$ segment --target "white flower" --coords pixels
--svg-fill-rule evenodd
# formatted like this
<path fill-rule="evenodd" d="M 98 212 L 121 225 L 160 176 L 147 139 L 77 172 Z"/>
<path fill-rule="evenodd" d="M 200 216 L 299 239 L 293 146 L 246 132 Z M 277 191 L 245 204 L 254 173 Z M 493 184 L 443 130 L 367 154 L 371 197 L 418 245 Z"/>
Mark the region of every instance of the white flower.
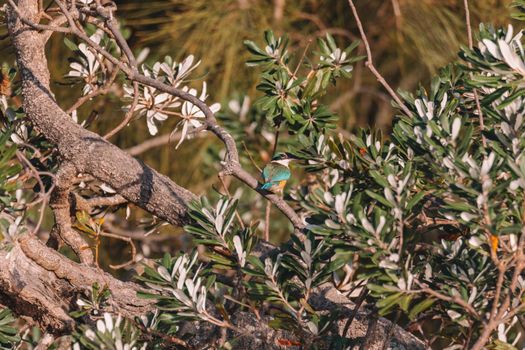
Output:
<path fill-rule="evenodd" d="M 342 193 L 335 196 L 335 210 L 339 216 L 341 216 L 345 213 L 344 212 L 347 202 L 347 193 L 345 192 L 346 193 Z"/>
<path fill-rule="evenodd" d="M 85 85 L 83 89 L 83 95 L 86 95 L 93 91 L 98 79 L 97 75 L 100 68 L 100 62 L 103 57 L 100 53 L 95 54 L 85 43 L 80 43 L 78 48 L 82 56 L 79 62 L 74 62 L 70 64 L 71 69 L 68 73 L 67 76 L 84 79 Z M 94 42 L 98 44 L 102 37 L 102 31 L 98 30 L 89 38 Z"/>
<path fill-rule="evenodd" d="M 146 47 L 142 49 L 137 56 L 136 59 L 137 64 L 142 64 L 146 59 L 150 52 L 150 49 L 147 47 Z"/>
<path fill-rule="evenodd" d="M 179 98 L 174 97 L 167 93 L 161 93 L 154 88 L 149 86 L 143 86 L 139 95 L 135 109 L 135 111 L 139 113 L 139 116 L 146 115 L 148 130 L 151 135 L 155 135 L 159 132 L 155 121 L 165 121 L 168 117 L 167 110 L 180 106 Z M 123 88 L 125 93 L 124 97 L 128 99 L 133 99 L 134 95 L 134 89 L 130 86 L 125 85 Z M 144 66 L 141 68 L 146 76 L 151 77 L 152 75 L 150 71 Z M 130 109 L 132 105 L 130 104 L 123 108 L 126 112 Z M 152 76 L 156 77 L 155 70 Z"/>
<path fill-rule="evenodd" d="M 477 216 L 467 212 L 462 212 L 460 215 L 461 219 L 466 222 L 468 222 L 475 218 Z"/>
<path fill-rule="evenodd" d="M 483 160 L 480 172 L 480 176 L 482 177 L 487 175 L 491 169 L 493 165 L 495 158 L 495 153 L 493 152 L 491 152 L 488 157 Z"/>
<path fill-rule="evenodd" d="M 524 54 L 521 42 L 522 32 L 520 31 L 517 35 L 513 37 L 514 32 L 513 27 L 509 24 L 505 38 L 503 39 L 496 37 L 490 39 L 486 38 L 479 42 L 478 45 L 482 54 L 486 57 L 490 57 L 505 62 L 511 69 L 525 77 L 525 64 L 522 58 Z"/>
<path fill-rule="evenodd" d="M 508 43 L 502 40 L 498 40 L 498 45 L 500 52 L 503 57 L 503 61 L 511 68 L 519 73 L 523 76 L 525 76 L 525 65 L 522 59 Z"/>
<path fill-rule="evenodd" d="M 189 74 L 197 67 L 198 67 L 201 61 L 197 61 L 194 65 L 194 56 L 189 54 L 182 62 L 178 63 L 174 61 L 171 61 L 171 57 L 167 57 L 167 62 L 162 62 L 163 63 L 158 62 L 153 66 L 153 70 L 157 76 L 161 74 L 159 73 L 164 73 L 169 82 L 175 87 L 178 87 Z M 171 62 L 170 65 L 168 62 Z"/>
<path fill-rule="evenodd" d="M 265 48 L 266 53 L 270 56 L 276 58 L 279 56 L 280 50 L 278 48 L 274 48 L 271 46 L 267 45 Z"/>
<path fill-rule="evenodd" d="M 99 185 L 100 189 L 101 189 L 106 193 L 113 194 L 117 192 L 111 187 L 105 183 L 103 183 Z"/>
<path fill-rule="evenodd" d="M 322 56 L 321 55 L 321 60 L 331 64 L 335 66 L 342 66 L 342 69 L 346 71 L 347 72 L 351 72 L 354 68 L 350 65 L 346 65 L 344 64 L 348 63 L 347 56 L 346 52 L 345 52 L 339 48 L 336 48 L 336 49 L 332 51 L 328 57 Z"/>
<path fill-rule="evenodd" d="M 84 306 L 88 306 L 88 304 L 84 301 L 81 299 L 77 299 L 76 302 L 77 305 L 82 307 Z"/>
<path fill-rule="evenodd" d="M 460 318 L 461 316 L 461 314 L 453 310 L 447 310 L 447 313 L 452 320 L 455 320 Z"/>
<path fill-rule="evenodd" d="M 198 128 L 203 126 L 203 121 L 205 118 L 205 114 L 199 107 L 188 101 L 185 101 L 182 106 L 182 119 L 177 125 L 173 132 L 176 132 L 181 125 L 182 127 L 180 140 L 176 146 L 177 149 L 185 139 L 190 128 Z M 199 98 L 203 102 L 207 99 L 206 88 L 206 82 L 203 82 L 203 86 L 201 94 Z M 221 106 L 218 102 L 208 107 L 212 113 L 216 113 L 220 110 Z M 197 96 L 197 92 L 195 89 L 191 89 L 187 92 L 193 96 Z"/>
<path fill-rule="evenodd" d="M 18 216 L 13 223 L 12 222 L 8 228 L 7 233 L 8 233 L 10 237 L 14 238 L 20 226 L 21 222 L 23 218 L 22 216 Z"/>

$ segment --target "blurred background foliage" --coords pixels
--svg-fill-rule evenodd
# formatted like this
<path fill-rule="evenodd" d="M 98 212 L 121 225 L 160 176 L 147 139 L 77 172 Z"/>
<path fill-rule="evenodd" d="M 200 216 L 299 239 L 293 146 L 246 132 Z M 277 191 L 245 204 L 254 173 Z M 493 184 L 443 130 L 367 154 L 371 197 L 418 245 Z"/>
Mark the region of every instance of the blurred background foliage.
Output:
<path fill-rule="evenodd" d="M 326 33 L 331 33 L 343 48 L 360 37 L 346 0 L 117 0 L 118 16 L 126 30 L 130 43 L 137 54 L 146 48 L 150 51 L 145 62 L 155 62 L 168 54 L 178 61 L 191 54 L 202 60 L 196 74 L 208 83 L 209 103 L 217 101 L 222 102 L 222 113 L 227 112 L 229 103 L 233 98 L 241 101 L 246 94 L 253 102 L 260 95 L 255 88 L 258 83 L 259 70 L 245 66 L 249 54 L 242 42 L 250 39 L 260 44 L 264 30 L 272 28 L 277 35 L 286 34 L 290 39 L 290 50 L 302 53 L 318 37 L 324 37 Z M 368 36 L 377 68 L 394 88 L 413 90 L 420 84 L 426 84 L 439 68 L 456 59 L 460 46 L 467 44 L 463 0 L 361 0 L 356 3 Z M 389 132 L 393 114 L 389 97 L 361 61 L 355 66 L 353 78 L 342 82 L 323 97 L 327 105 L 339 115 L 339 133 L 347 134 L 357 127 L 369 126 Z M 211 187 L 222 188 L 217 178 L 217 163 L 222 147 L 212 136 L 187 141 L 176 151 L 174 143 L 151 149 L 137 156 L 156 169 L 198 194 L 209 192 Z M 70 69 L 65 57 L 71 56 L 71 52 L 65 47 L 63 35 L 54 35 L 48 46 L 50 67 L 57 99 L 67 110 L 80 95 L 80 88 L 70 88 L 64 76 Z M 78 112 L 80 120 L 91 120 L 89 128 L 103 134 L 118 124 L 123 116 L 120 99 L 122 92 L 116 92 L 86 103 Z M 482 21 L 505 26 L 510 20 L 510 0 L 470 0 L 471 14 L 474 28 Z M 151 139 L 145 121 L 141 119 L 112 138 L 112 142 L 125 149 Z M 250 137 L 244 138 L 260 167 L 269 159 L 272 149 L 271 141 L 254 146 Z M 7 38 L 0 42 L 0 62 L 13 62 L 13 52 Z M 128 250 L 127 246 L 108 242 L 112 252 L 104 249 L 101 257 L 103 261 Z M 264 204 L 260 199 L 247 203 L 252 206 L 241 211 L 260 212 L 249 219 L 260 219 L 264 217 Z M 170 134 L 177 120 L 163 122 L 159 135 Z M 284 232 L 282 221 L 272 219 L 272 225 Z M 249 171 L 258 171 L 248 162 Z M 359 54 L 364 54 L 364 47 L 359 47 Z M 179 242 L 177 246 L 184 246 L 186 242 Z M 272 214 L 279 218 L 275 209 Z"/>

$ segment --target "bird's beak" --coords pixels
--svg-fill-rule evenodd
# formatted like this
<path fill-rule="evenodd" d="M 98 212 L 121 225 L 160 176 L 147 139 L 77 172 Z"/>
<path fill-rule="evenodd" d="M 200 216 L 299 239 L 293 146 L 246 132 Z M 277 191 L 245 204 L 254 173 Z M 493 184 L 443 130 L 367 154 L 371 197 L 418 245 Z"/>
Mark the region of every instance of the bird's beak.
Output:
<path fill-rule="evenodd" d="M 287 159 L 294 161 L 299 159 L 299 158 L 292 154 L 288 152 L 286 152 Z"/>

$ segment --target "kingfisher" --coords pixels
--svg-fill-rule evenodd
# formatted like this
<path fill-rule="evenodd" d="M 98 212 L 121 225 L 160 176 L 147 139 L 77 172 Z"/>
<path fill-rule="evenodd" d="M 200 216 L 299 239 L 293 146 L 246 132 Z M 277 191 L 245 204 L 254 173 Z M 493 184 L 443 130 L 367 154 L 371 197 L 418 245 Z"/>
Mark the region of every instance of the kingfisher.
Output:
<path fill-rule="evenodd" d="M 270 163 L 267 164 L 262 171 L 262 175 L 264 182 L 261 187 L 261 189 L 269 191 L 276 193 L 282 193 L 287 181 L 291 177 L 291 173 L 289 167 L 289 163 L 294 159 L 290 154 L 286 153 L 276 153 L 273 157 Z"/>

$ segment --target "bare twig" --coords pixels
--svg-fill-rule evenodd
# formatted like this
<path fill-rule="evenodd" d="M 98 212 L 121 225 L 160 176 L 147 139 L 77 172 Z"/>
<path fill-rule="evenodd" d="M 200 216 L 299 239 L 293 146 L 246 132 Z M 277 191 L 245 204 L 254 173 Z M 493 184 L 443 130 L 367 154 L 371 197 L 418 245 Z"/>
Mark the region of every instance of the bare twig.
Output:
<path fill-rule="evenodd" d="M 126 126 L 130 121 L 133 116 L 133 114 L 138 103 L 139 93 L 138 84 L 137 82 L 133 82 L 133 100 L 121 123 L 118 125 L 112 130 L 105 135 L 104 134 L 104 139 L 107 139 L 106 140 L 110 138 L 116 134 Z"/>
<path fill-rule="evenodd" d="M 480 130 L 482 141 L 483 147 L 486 148 L 487 144 L 486 138 L 483 132 L 485 128 L 484 123 L 484 118 L 480 103 L 479 97 L 477 89 L 474 88 L 473 91 L 476 106 L 478 113 L 480 126 Z M 466 25 L 467 29 L 468 44 L 470 49 L 473 50 L 473 41 L 471 25 L 471 21 L 468 0 L 464 0 L 465 16 Z M 470 69 L 472 67 L 469 61 L 468 65 Z M 471 79 L 472 77 L 472 73 L 470 73 Z"/>
<path fill-rule="evenodd" d="M 46 175 L 50 176 L 54 178 L 53 174 L 45 172 L 39 172 L 23 154 L 23 153 L 17 150 L 16 154 L 18 158 L 31 172 L 38 183 L 40 191 L 37 200 L 32 202 L 28 204 L 28 207 L 41 203 L 41 206 L 39 212 L 39 218 L 36 225 L 32 231 L 32 234 L 36 234 L 41 226 L 44 219 L 45 211 L 47 205 L 49 201 L 50 195 L 54 189 L 55 185 L 55 181 L 54 180 L 50 189 L 46 191 L 45 186 L 41 178 L 41 175 Z"/>
<path fill-rule="evenodd" d="M 367 61 L 365 64 L 380 83 L 387 91 L 394 100 L 407 116 L 411 117 L 412 113 L 401 100 L 395 92 L 379 72 L 378 72 L 373 63 L 373 58 L 369 43 L 361 21 L 356 8 L 354 4 L 353 0 L 347 0 L 350 6 L 355 19 L 362 39 L 365 46 L 367 57 Z"/>
<path fill-rule="evenodd" d="M 153 148 L 159 147 L 179 140 L 182 135 L 181 131 L 180 132 L 173 133 L 157 136 L 153 138 L 148 139 L 141 143 L 125 150 L 127 153 L 133 156 L 139 155 Z M 208 133 L 197 133 L 193 138 L 204 138 L 208 136 Z"/>
<path fill-rule="evenodd" d="M 293 77 L 296 77 L 299 69 L 305 58 L 309 48 L 312 42 L 312 39 L 310 38 L 307 43 L 305 47 L 302 55 L 299 61 L 298 62 L 296 67 L 293 73 Z"/>
<path fill-rule="evenodd" d="M 471 315 L 477 319 L 481 319 L 481 317 L 477 311 L 473 307 L 473 306 L 469 304 L 458 296 L 451 297 L 443 294 L 430 288 L 423 285 L 416 280 L 416 284 L 422 288 L 418 291 L 414 292 L 420 293 L 424 293 L 432 296 L 438 299 L 449 302 L 454 303 L 462 307 Z"/>
<path fill-rule="evenodd" d="M 20 12 L 20 11 L 16 5 L 13 0 L 8 0 L 9 5 L 11 6 L 17 15 L 21 22 L 27 25 L 36 30 L 42 31 L 46 31 L 66 33 L 72 33 L 71 29 L 58 26 L 38 24 L 24 17 Z"/>
<path fill-rule="evenodd" d="M 271 206 L 271 202 L 268 201 L 266 206 L 265 213 L 265 224 L 264 239 L 267 241 L 271 240 L 270 239 L 270 220 Z"/>
<path fill-rule="evenodd" d="M 115 68 L 112 73 L 108 80 L 107 80 L 103 86 L 80 98 L 70 107 L 66 111 L 67 114 L 70 114 L 81 106 L 86 102 L 100 95 L 104 95 L 104 94 L 108 93 L 116 78 L 120 69 Z"/>
<path fill-rule="evenodd" d="M 162 332 L 160 332 L 150 328 L 147 328 L 140 322 L 133 321 L 134 323 L 143 333 L 152 335 L 156 337 L 160 338 L 164 341 L 169 343 L 181 346 L 186 349 L 194 349 L 193 347 L 183 340 L 179 338 L 172 335 L 168 335 Z"/>
<path fill-rule="evenodd" d="M 282 21 L 284 13 L 284 9 L 286 0 L 274 0 L 274 12 L 273 14 L 274 20 L 276 24 L 280 24 Z"/>
<path fill-rule="evenodd" d="M 358 312 L 362 304 L 366 298 L 368 294 L 368 289 L 364 288 L 363 288 L 360 293 L 355 303 L 354 308 L 351 313 L 346 322 L 342 333 L 342 337 L 345 338 L 347 335 L 348 331 L 350 328 L 350 326 Z"/>
<path fill-rule="evenodd" d="M 136 249 L 135 245 L 130 237 L 127 237 L 102 231 L 100 233 L 101 236 L 108 237 L 124 241 L 126 242 L 130 245 L 131 249 L 131 258 L 126 262 L 121 264 L 115 265 L 109 265 L 109 267 L 116 270 L 119 269 L 126 267 L 132 264 L 136 261 Z"/>
<path fill-rule="evenodd" d="M 240 142 L 242 143 L 243 147 L 251 162 L 254 167 L 261 173 L 262 173 L 262 169 L 258 166 L 251 154 L 251 153 L 247 147 L 246 143 L 244 141 Z"/>

